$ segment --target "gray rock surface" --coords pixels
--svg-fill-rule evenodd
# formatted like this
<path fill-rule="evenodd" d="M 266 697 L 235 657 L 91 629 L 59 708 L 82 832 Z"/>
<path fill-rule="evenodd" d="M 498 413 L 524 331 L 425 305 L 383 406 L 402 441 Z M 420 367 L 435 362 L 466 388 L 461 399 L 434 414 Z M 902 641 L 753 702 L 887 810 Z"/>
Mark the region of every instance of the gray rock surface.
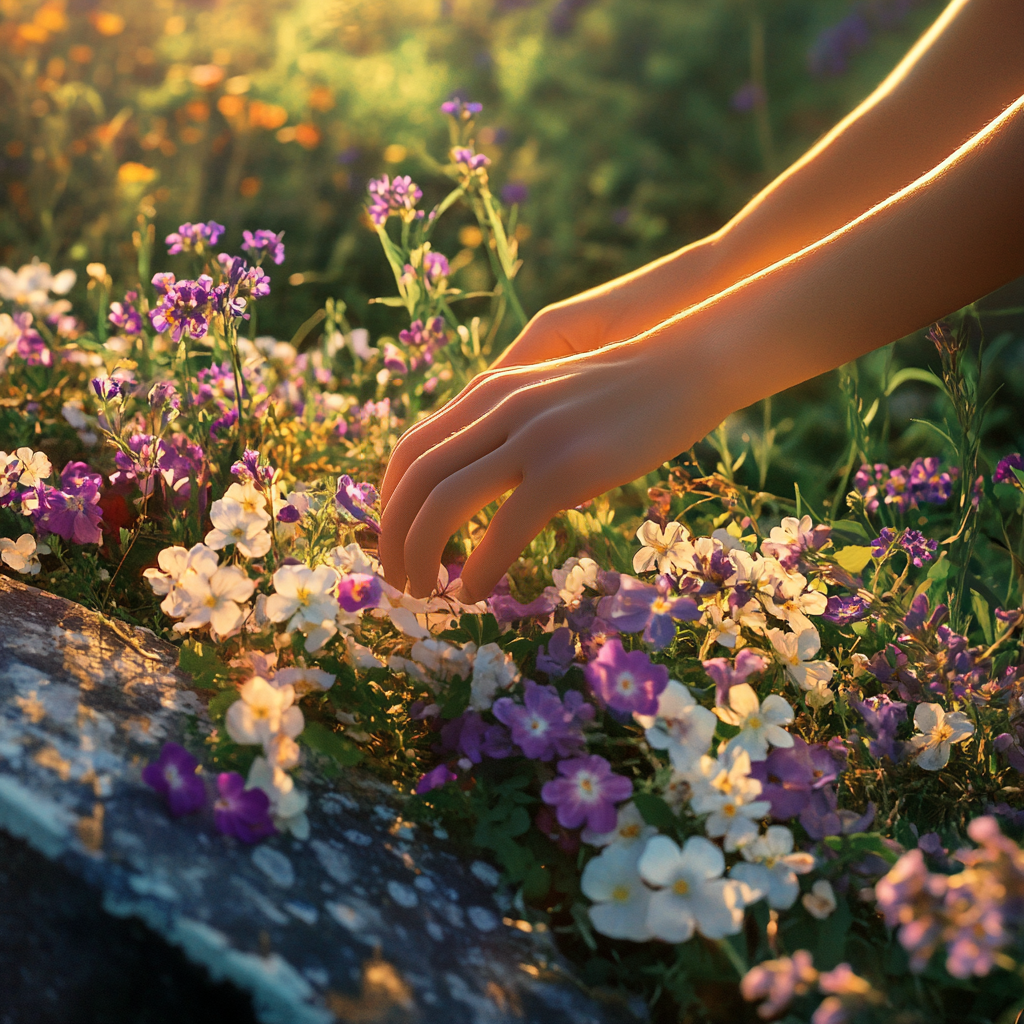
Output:
<path fill-rule="evenodd" d="M 199 983 L 179 955 L 165 957 L 164 987 L 207 985 L 201 1005 L 237 999 L 218 1019 L 245 1020 L 247 995 L 258 1019 L 266 1024 L 326 1024 L 333 1021 L 482 1023 L 529 1021 L 574 1024 L 635 1020 L 623 1003 L 596 1000 L 575 985 L 544 934 L 526 934 L 505 923 L 489 865 L 468 865 L 442 844 L 401 821 L 391 788 L 356 770 L 329 785 L 309 785 L 311 834 L 306 843 L 279 835 L 251 849 L 215 832 L 210 812 L 174 820 L 139 775 L 166 740 L 183 741 L 189 728 L 206 722 L 204 705 L 177 669 L 174 649 L 146 631 L 111 622 L 72 603 L 0 576 L 0 828 L 23 843 L 4 839 L 0 860 L 0 985 L 15 956 L 5 938 L 19 914 L 51 937 L 26 946 L 20 976 L 42 969 L 48 942 L 60 977 L 81 976 L 78 991 L 92 991 L 102 968 L 89 965 L 97 940 L 109 946 L 102 960 L 127 963 L 115 976 L 130 988 L 147 969 L 146 942 L 177 947 L 213 979 Z M 52 1016 L 44 985 L 37 985 L 39 1004 L 33 1017 L 29 985 L 20 986 L 22 1004 L 0 1008 L 0 1022 L 91 1019 L 81 1013 Z M 81 964 L 60 963 L 77 948 L 67 937 L 92 934 Z M 166 1016 L 123 1013 L 96 1013 L 95 1020 L 164 1020 Z M 39 862 L 36 873 L 25 867 L 31 857 Z M 200 1019 L 184 1009 L 178 1019 Z"/>

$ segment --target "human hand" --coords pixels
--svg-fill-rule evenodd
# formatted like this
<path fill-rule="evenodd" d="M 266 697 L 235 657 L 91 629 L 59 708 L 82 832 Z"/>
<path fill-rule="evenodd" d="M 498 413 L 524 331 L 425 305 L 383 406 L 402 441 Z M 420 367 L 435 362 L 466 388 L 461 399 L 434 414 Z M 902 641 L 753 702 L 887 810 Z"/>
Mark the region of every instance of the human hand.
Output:
<path fill-rule="evenodd" d="M 644 475 L 691 446 L 721 419 L 703 362 L 687 367 L 665 337 L 652 336 L 529 366 L 486 371 L 448 405 L 407 432 L 394 450 L 382 486 L 380 555 L 387 581 L 401 590 L 408 579 L 413 596 L 429 595 L 436 583 L 441 556 L 448 539 L 481 508 L 508 491 L 514 491 L 495 514 L 481 542 L 471 554 L 462 572 L 463 601 L 485 598 L 522 551 L 556 513 Z"/>

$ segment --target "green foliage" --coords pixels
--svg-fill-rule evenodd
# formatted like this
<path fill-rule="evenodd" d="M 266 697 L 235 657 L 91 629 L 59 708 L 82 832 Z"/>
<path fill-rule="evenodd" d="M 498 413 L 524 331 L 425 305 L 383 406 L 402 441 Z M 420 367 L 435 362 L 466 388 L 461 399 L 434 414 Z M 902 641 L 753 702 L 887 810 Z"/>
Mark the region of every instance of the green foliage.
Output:
<path fill-rule="evenodd" d="M 350 767 L 359 763 L 363 758 L 362 751 L 354 744 L 320 722 L 309 721 L 299 738 L 299 742 L 303 743 L 312 750 L 330 757 L 341 767 Z"/>

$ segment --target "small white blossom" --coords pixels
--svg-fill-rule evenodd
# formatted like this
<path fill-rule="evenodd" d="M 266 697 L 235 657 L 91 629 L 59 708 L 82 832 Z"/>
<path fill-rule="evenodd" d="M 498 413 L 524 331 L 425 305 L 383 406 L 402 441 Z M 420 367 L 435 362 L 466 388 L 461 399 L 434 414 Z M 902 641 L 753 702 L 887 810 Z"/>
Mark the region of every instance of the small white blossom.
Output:
<path fill-rule="evenodd" d="M 811 892 L 804 894 L 801 901 L 806 910 L 814 917 L 819 920 L 824 920 L 832 914 L 837 908 L 837 903 L 833 888 L 827 880 L 819 879 L 812 884 Z"/>
<path fill-rule="evenodd" d="M 799 634 L 808 629 L 814 628 L 807 615 L 822 615 L 827 608 L 827 596 L 819 591 L 808 588 L 806 578 L 802 574 L 787 572 L 776 560 L 772 560 L 779 569 L 775 578 L 774 597 L 765 597 L 765 605 L 768 611 L 777 618 L 784 620 L 795 633 Z"/>
<path fill-rule="evenodd" d="M 558 589 L 560 599 L 570 611 L 578 606 L 586 588 L 596 589 L 599 567 L 593 559 L 587 557 L 581 558 L 572 557 L 566 561 L 560 569 L 555 569 L 552 573 L 554 584 Z"/>
<path fill-rule="evenodd" d="M 760 704 L 756 693 L 748 683 L 741 683 L 730 688 L 728 696 L 730 708 L 715 707 L 714 712 L 722 721 L 739 728 L 740 732 L 728 741 L 726 751 L 738 747 L 746 750 L 752 760 L 766 760 L 769 744 L 776 747 L 787 748 L 794 746 L 793 737 L 782 727 L 794 721 L 794 710 L 784 699 L 776 694 L 769 694 Z"/>
<path fill-rule="evenodd" d="M 783 825 L 773 825 L 768 828 L 765 833 L 742 847 L 741 852 L 746 862 L 735 865 L 730 872 L 730 877 L 740 880 L 766 898 L 769 906 L 775 909 L 787 909 L 794 904 L 799 893 L 798 874 L 805 874 L 813 870 L 815 862 L 813 855 L 802 852 L 794 852 L 794 839 L 791 831 Z"/>
<path fill-rule="evenodd" d="M 28 447 L 22 447 L 9 454 L 0 451 L 0 465 L 4 466 L 3 475 L 13 479 L 22 486 L 28 488 L 36 488 L 52 475 L 52 466 L 47 456 L 41 452 L 36 452 Z"/>
<path fill-rule="evenodd" d="M 66 295 L 74 285 L 77 276 L 74 270 L 66 269 L 53 276 L 49 264 L 40 262 L 35 256 L 31 263 L 21 266 L 16 273 L 8 267 L 0 267 L 0 299 L 25 307 L 39 315 L 46 315 L 54 311 L 54 307 L 59 305 L 62 311 L 66 307 L 61 303 L 54 303 L 49 294 Z"/>
<path fill-rule="evenodd" d="M 629 802 L 620 806 L 617 813 L 617 821 L 615 829 L 606 833 L 596 833 L 585 827 L 580 837 L 583 842 L 599 847 L 608 847 L 613 845 L 630 846 L 639 843 L 642 847 L 651 836 L 657 834 L 657 829 L 645 822 L 635 804 Z"/>
<path fill-rule="evenodd" d="M 750 776 L 751 762 L 747 750 L 737 746 L 717 759 L 705 756 L 701 760 L 699 770 L 689 775 L 693 791 L 691 806 L 696 814 L 710 813 L 705 826 L 708 835 L 714 838 L 723 838 L 726 850 L 733 851 L 755 838 L 758 832 L 755 823 L 769 813 L 771 806 L 770 801 L 758 799 L 763 789 L 760 781 Z"/>
<path fill-rule="evenodd" d="M 271 546 L 271 537 L 265 528 L 268 521 L 246 511 L 242 504 L 232 499 L 224 498 L 213 503 L 210 510 L 210 518 L 214 528 L 206 535 L 205 542 L 209 547 L 218 550 L 234 543 L 237 551 L 247 558 L 258 559 L 267 554 Z"/>
<path fill-rule="evenodd" d="M 273 575 L 275 593 L 269 597 L 266 606 L 266 614 L 272 622 L 288 622 L 286 629 L 290 632 L 298 629 L 307 636 L 306 648 L 314 652 L 338 631 L 335 622 L 338 606 L 335 590 L 338 580 L 338 572 L 330 566 L 318 566 L 315 570 L 303 565 L 280 567 Z"/>
<path fill-rule="evenodd" d="M 656 570 L 660 573 L 670 573 L 674 571 L 680 571 L 692 551 L 688 532 L 682 524 L 676 521 L 669 522 L 663 530 L 656 522 L 645 520 L 637 530 L 636 535 L 642 546 L 633 559 L 633 569 L 636 574 Z"/>
<path fill-rule="evenodd" d="M 668 836 L 658 835 L 648 841 L 638 864 L 641 877 L 651 885 L 660 887 L 650 898 L 647 924 L 654 936 L 670 943 L 680 943 L 691 939 L 695 929 L 709 939 L 720 939 L 740 931 L 744 916 L 745 901 L 740 882 L 721 878 L 725 865 L 723 853 L 716 845 L 701 837 L 693 836 L 687 839 L 682 849 Z"/>
<path fill-rule="evenodd" d="M 652 893 L 644 884 L 638 870 L 638 861 L 643 848 L 640 844 L 626 845 L 613 843 L 598 856 L 591 859 L 584 868 L 580 882 L 582 893 L 594 903 L 589 909 L 589 917 L 596 931 L 609 937 L 641 942 L 653 937 L 647 923 Z"/>
<path fill-rule="evenodd" d="M 310 828 L 306 812 L 308 805 L 308 796 L 296 788 L 293 779 L 281 768 L 273 766 L 263 757 L 257 757 L 252 763 L 247 780 L 246 789 L 260 788 L 270 799 L 270 810 L 275 826 L 279 832 L 291 832 L 296 839 L 303 840 L 309 838 Z"/>
<path fill-rule="evenodd" d="M 185 573 L 181 578 L 180 585 L 189 603 L 188 614 L 184 621 L 177 623 L 174 628 L 176 632 L 186 632 L 209 625 L 212 639 L 217 641 L 231 635 L 240 628 L 249 610 L 242 607 L 252 595 L 256 584 L 237 566 L 221 566 L 208 578 L 202 575 Z"/>
<path fill-rule="evenodd" d="M 254 480 L 246 480 L 242 482 L 234 482 L 226 491 L 222 501 L 234 502 L 241 506 L 242 511 L 245 515 L 262 521 L 265 526 L 270 522 L 271 517 L 267 509 L 267 498 L 255 485 Z M 214 506 L 220 503 L 215 501 Z"/>
<path fill-rule="evenodd" d="M 786 633 L 779 629 L 768 630 L 767 635 L 772 644 L 790 679 L 804 691 L 818 691 L 827 690 L 827 685 L 834 673 L 835 668 L 830 662 L 823 660 L 812 660 L 820 647 L 820 638 L 814 626 L 799 633 Z"/>
<path fill-rule="evenodd" d="M 229 706 L 226 718 L 226 727 L 230 737 L 238 744 L 268 744 L 279 732 L 290 738 L 297 737 L 305 726 L 301 710 L 294 705 L 295 691 L 290 685 L 275 687 L 259 676 L 254 676 L 239 688 L 240 699 Z"/>
<path fill-rule="evenodd" d="M 646 738 L 652 748 L 667 750 L 673 765 L 677 770 L 686 771 L 693 767 L 709 749 L 717 724 L 713 713 L 699 704 L 686 686 L 675 680 L 670 680 L 666 688 L 659 696 L 657 715 L 649 716 L 634 713 L 634 718 L 646 731 Z"/>
<path fill-rule="evenodd" d="M 278 686 L 291 685 L 299 696 L 315 690 L 327 691 L 334 685 L 335 676 L 330 673 L 315 667 L 296 666 L 279 670 L 274 677 L 274 684 Z"/>
<path fill-rule="evenodd" d="M 189 613 L 193 598 L 182 586 L 182 580 L 188 575 L 198 575 L 208 579 L 217 571 L 219 558 L 216 552 L 202 544 L 198 544 L 189 549 L 179 546 L 162 549 L 158 556 L 158 568 L 147 568 L 143 573 L 155 594 L 165 598 L 159 607 L 172 618 L 182 618 Z"/>
<path fill-rule="evenodd" d="M 22 535 L 15 541 L 5 538 L 0 538 L 0 559 L 14 571 L 27 575 L 35 575 L 40 572 L 41 566 L 38 555 L 49 553 L 50 549 L 46 543 L 38 543 L 33 535 L 27 533 Z"/>
<path fill-rule="evenodd" d="M 919 732 L 909 740 L 909 749 L 914 755 L 918 766 L 926 770 L 935 771 L 945 767 L 949 760 L 952 744 L 962 742 L 974 734 L 974 726 L 968 716 L 958 711 L 948 713 L 937 703 L 918 704 L 914 718 L 914 723 Z"/>
<path fill-rule="evenodd" d="M 479 648 L 476 652 L 473 664 L 470 703 L 470 707 L 478 711 L 490 710 L 499 690 L 507 689 L 519 679 L 520 674 L 511 655 L 505 652 L 495 643 L 489 643 Z"/>

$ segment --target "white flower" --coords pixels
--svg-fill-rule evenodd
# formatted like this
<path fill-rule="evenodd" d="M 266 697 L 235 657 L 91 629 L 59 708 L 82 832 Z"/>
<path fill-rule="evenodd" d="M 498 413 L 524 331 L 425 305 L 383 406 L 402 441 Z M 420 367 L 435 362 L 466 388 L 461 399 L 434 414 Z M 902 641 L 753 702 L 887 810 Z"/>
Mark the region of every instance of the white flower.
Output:
<path fill-rule="evenodd" d="M 357 543 L 353 542 L 343 547 L 339 546 L 332 549 L 328 556 L 328 563 L 344 574 L 352 573 L 357 574 L 380 574 L 381 570 L 379 562 L 374 555 L 365 553 Z"/>
<path fill-rule="evenodd" d="M 276 828 L 281 832 L 290 831 L 297 839 L 304 840 L 309 837 L 310 829 L 307 814 L 308 796 L 295 788 L 293 778 L 280 768 L 273 766 L 263 757 L 257 757 L 252 763 L 247 780 L 246 789 L 260 788 L 270 799 L 270 811 Z"/>
<path fill-rule="evenodd" d="M 555 569 L 552 573 L 553 582 L 559 591 L 559 597 L 568 609 L 574 609 L 578 606 L 586 587 L 596 590 L 599 567 L 593 559 L 587 557 L 581 558 L 572 557 L 566 561 L 560 569 Z"/>
<path fill-rule="evenodd" d="M 717 601 L 711 601 L 705 606 L 701 622 L 708 627 L 710 639 L 729 649 L 734 649 L 739 639 L 740 631 L 740 623 L 725 614 Z"/>
<path fill-rule="evenodd" d="M 788 677 L 804 691 L 819 690 L 826 688 L 836 668 L 829 662 L 824 660 L 812 660 L 820 647 L 820 637 L 813 626 L 798 633 L 786 633 L 779 629 L 768 630 L 767 635 L 784 666 Z"/>
<path fill-rule="evenodd" d="M 160 606 L 163 611 L 172 618 L 182 618 L 189 613 L 193 599 L 182 586 L 182 580 L 188 575 L 198 575 L 208 579 L 217 571 L 219 558 L 216 552 L 202 544 L 198 544 L 187 550 L 180 546 L 165 548 L 158 555 L 158 568 L 147 568 L 142 574 L 148 580 L 153 591 L 157 596 L 166 595 Z"/>
<path fill-rule="evenodd" d="M 268 744 L 279 732 L 290 738 L 297 737 L 305 726 L 301 710 L 294 705 L 295 691 L 290 685 L 275 687 L 259 676 L 254 676 L 241 686 L 239 691 L 241 699 L 230 705 L 226 717 L 226 727 L 231 739 L 240 744 Z"/>
<path fill-rule="evenodd" d="M 642 942 L 652 937 L 647 922 L 652 893 L 643 883 L 637 865 L 642 848 L 638 845 L 613 844 L 597 856 L 590 860 L 584 868 L 581 879 L 581 891 L 593 904 L 589 909 L 589 917 L 596 931 L 610 937 Z"/>
<path fill-rule="evenodd" d="M 47 456 L 41 452 L 34 452 L 30 447 L 22 447 L 8 455 L 0 451 L 0 462 L 6 465 L 5 475 L 14 476 L 19 484 L 28 488 L 35 488 L 48 479 L 52 472 L 52 466 Z"/>
<path fill-rule="evenodd" d="M 802 574 L 786 572 L 779 563 L 772 559 L 778 569 L 775 579 L 774 597 L 765 597 L 765 606 L 772 615 L 787 622 L 793 631 L 799 634 L 808 629 L 814 628 L 807 615 L 822 615 L 827 608 L 827 596 L 819 591 L 807 588 L 807 580 Z"/>
<path fill-rule="evenodd" d="M 758 830 L 754 822 L 763 818 L 770 810 L 770 801 L 757 799 L 763 790 L 760 781 L 750 776 L 751 761 L 747 750 L 737 746 L 717 759 L 706 756 L 701 759 L 699 771 L 688 775 L 694 790 L 690 805 L 697 814 L 710 813 L 705 825 L 708 836 L 724 838 L 726 850 L 733 851 L 755 838 Z"/>
<path fill-rule="evenodd" d="M 315 651 L 338 631 L 335 622 L 338 606 L 335 590 L 338 580 L 338 572 L 330 566 L 319 566 L 315 569 L 290 565 L 279 568 L 273 575 L 275 593 L 269 597 L 266 606 L 266 614 L 271 621 L 278 622 L 288 620 L 287 631 L 300 630 L 307 636 L 306 650 Z"/>
<path fill-rule="evenodd" d="M 262 519 L 246 511 L 242 504 L 229 498 L 223 498 L 213 503 L 210 510 L 211 522 L 215 528 L 206 535 L 205 542 L 211 548 L 218 550 L 234 543 L 237 551 L 247 558 L 259 559 L 271 549 L 271 537 L 265 528 L 267 519 Z"/>
<path fill-rule="evenodd" d="M 7 538 L 0 538 L 0 559 L 16 572 L 28 575 L 34 575 L 40 573 L 41 565 L 38 557 L 39 553 L 50 553 L 50 547 L 44 543 L 38 545 L 34 536 L 26 533 L 20 536 L 18 540 L 14 541 Z"/>
<path fill-rule="evenodd" d="M 752 760 L 766 760 L 769 746 L 788 748 L 794 745 L 793 737 L 781 726 L 792 723 L 794 719 L 794 709 L 781 697 L 776 694 L 769 694 L 760 704 L 756 693 L 748 683 L 741 683 L 730 688 L 728 696 L 730 708 L 715 707 L 714 712 L 722 721 L 739 728 L 740 732 L 728 741 L 726 751 L 738 747 L 746 750 Z"/>
<path fill-rule="evenodd" d="M 299 696 L 314 690 L 327 691 L 334 685 L 335 676 L 330 673 L 315 667 L 296 666 L 280 670 L 274 675 L 274 686 L 291 685 Z"/>
<path fill-rule="evenodd" d="M 178 632 L 186 632 L 209 624 L 212 639 L 217 641 L 231 635 L 241 627 L 248 610 L 241 607 L 252 595 L 256 584 L 237 566 L 221 566 L 210 577 L 186 573 L 181 578 L 180 585 L 189 603 L 187 618 L 173 627 Z"/>
<path fill-rule="evenodd" d="M 717 940 L 740 931 L 744 917 L 744 901 L 740 882 L 722 879 L 725 861 L 722 852 L 716 845 L 701 837 L 693 836 L 687 839 L 682 849 L 667 836 L 657 835 L 648 841 L 638 864 L 641 877 L 650 884 L 661 888 L 651 895 L 647 923 L 654 936 L 670 943 L 681 943 L 691 938 L 695 929 L 708 938 Z"/>
<path fill-rule="evenodd" d="M 811 892 L 804 894 L 801 901 L 806 910 L 814 917 L 819 920 L 824 920 L 832 914 L 837 908 L 837 902 L 832 886 L 827 880 L 819 879 L 812 886 Z"/>
<path fill-rule="evenodd" d="M 799 893 L 798 874 L 805 874 L 813 870 L 815 862 L 811 853 L 793 852 L 794 842 L 792 832 L 783 825 L 769 826 L 765 833 L 742 847 L 741 853 L 747 863 L 739 863 L 731 869 L 730 876 L 741 881 L 767 898 L 769 906 L 775 909 L 787 909 L 793 905 Z"/>
<path fill-rule="evenodd" d="M 606 833 L 596 833 L 585 827 L 580 836 L 582 841 L 597 847 L 620 846 L 631 846 L 639 843 L 642 847 L 651 836 L 657 834 L 657 829 L 645 822 L 635 804 L 629 802 L 620 806 L 617 813 L 617 823 L 615 829 Z"/>
<path fill-rule="evenodd" d="M 692 552 L 688 532 L 682 524 L 676 521 L 669 522 L 663 530 L 656 522 L 645 520 L 637 530 L 636 535 L 642 546 L 633 559 L 633 570 L 636 574 L 656 570 L 660 573 L 668 573 L 681 570 L 685 561 Z"/>
<path fill-rule="evenodd" d="M 942 768 L 948 763 L 952 744 L 964 741 L 974 733 L 974 725 L 963 712 L 946 713 L 938 703 L 924 703 L 917 706 L 914 718 L 914 723 L 919 732 L 909 740 L 910 750 L 916 752 L 916 764 L 925 770 L 934 771 Z"/>
<path fill-rule="evenodd" d="M 473 664 L 470 703 L 470 707 L 480 711 L 489 710 L 499 690 L 509 688 L 519 679 L 520 674 L 511 655 L 505 652 L 495 643 L 490 643 L 478 648 Z"/>
<path fill-rule="evenodd" d="M 675 680 L 670 680 L 666 688 L 659 697 L 657 716 L 647 716 L 635 713 L 633 717 L 646 731 L 646 738 L 652 748 L 667 750 L 674 767 L 681 771 L 691 769 L 709 749 L 717 724 L 714 714 L 696 701 L 687 687 Z"/>
<path fill-rule="evenodd" d="M 55 305 L 48 294 L 66 295 L 76 282 L 76 271 L 67 269 L 53 276 L 49 264 L 40 262 L 36 256 L 31 264 L 23 265 L 16 273 L 7 267 L 0 267 L 0 298 L 13 303 L 26 307 L 36 314 L 48 314 Z"/>
<path fill-rule="evenodd" d="M 234 502 L 241 506 L 243 514 L 259 520 L 265 525 L 270 522 L 271 517 L 267 509 L 267 497 L 256 488 L 254 481 L 246 480 L 247 481 L 233 483 L 227 490 L 221 501 Z M 220 504 L 215 501 L 214 505 Z"/>

